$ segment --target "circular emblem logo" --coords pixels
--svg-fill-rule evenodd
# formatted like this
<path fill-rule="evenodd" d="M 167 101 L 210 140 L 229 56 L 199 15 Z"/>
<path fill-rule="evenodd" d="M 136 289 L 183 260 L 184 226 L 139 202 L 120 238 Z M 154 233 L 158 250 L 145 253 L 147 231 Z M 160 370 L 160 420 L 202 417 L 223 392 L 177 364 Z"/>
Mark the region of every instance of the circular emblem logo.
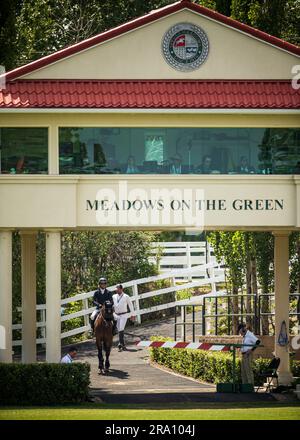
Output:
<path fill-rule="evenodd" d="M 189 71 L 194 70 L 200 67 L 200 65 L 204 63 L 208 55 L 209 47 L 208 39 L 206 33 L 198 26 L 188 23 L 179 23 L 168 30 L 163 37 L 162 46 L 163 55 L 168 64 L 176 70 L 185 71 Z"/>

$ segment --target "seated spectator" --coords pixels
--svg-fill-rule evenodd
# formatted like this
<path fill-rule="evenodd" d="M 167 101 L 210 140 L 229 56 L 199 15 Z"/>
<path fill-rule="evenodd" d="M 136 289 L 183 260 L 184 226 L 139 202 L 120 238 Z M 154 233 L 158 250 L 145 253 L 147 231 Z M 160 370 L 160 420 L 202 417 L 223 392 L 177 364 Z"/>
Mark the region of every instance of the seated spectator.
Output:
<path fill-rule="evenodd" d="M 236 168 L 236 172 L 240 174 L 244 174 L 255 173 L 255 171 L 254 167 L 250 166 L 246 157 L 247 156 L 242 156 L 240 159 L 240 163 L 238 167 Z"/>
<path fill-rule="evenodd" d="M 69 349 L 67 354 L 63 357 L 62 358 L 60 362 L 63 363 L 72 363 L 75 358 L 77 355 L 78 350 L 77 349 L 75 346 L 71 346 Z"/>
<path fill-rule="evenodd" d="M 22 173 L 24 172 L 24 168 L 25 158 L 24 156 L 21 156 L 18 160 L 16 164 L 16 173 Z"/>
<path fill-rule="evenodd" d="M 207 155 L 205 155 L 202 160 L 202 163 L 196 168 L 196 172 L 198 173 L 205 174 L 210 174 L 216 171 L 212 169 L 212 160 L 211 156 Z"/>
<path fill-rule="evenodd" d="M 125 167 L 125 173 L 128 174 L 135 174 L 140 173 L 140 171 L 138 167 L 136 166 L 135 161 L 135 157 L 132 155 L 131 155 L 128 157 L 127 164 Z"/>
<path fill-rule="evenodd" d="M 169 171 L 170 174 L 181 174 L 182 172 L 182 159 L 180 155 L 178 154 L 177 154 L 169 160 L 171 160 Z"/>
<path fill-rule="evenodd" d="M 149 174 L 154 174 L 158 173 L 158 165 L 157 161 L 153 160 L 149 161 L 149 160 L 143 162 L 143 172 Z"/>
<path fill-rule="evenodd" d="M 170 164 L 171 166 L 169 159 L 168 159 L 161 161 L 159 165 L 158 172 L 161 174 L 169 174 L 170 170 Z"/>

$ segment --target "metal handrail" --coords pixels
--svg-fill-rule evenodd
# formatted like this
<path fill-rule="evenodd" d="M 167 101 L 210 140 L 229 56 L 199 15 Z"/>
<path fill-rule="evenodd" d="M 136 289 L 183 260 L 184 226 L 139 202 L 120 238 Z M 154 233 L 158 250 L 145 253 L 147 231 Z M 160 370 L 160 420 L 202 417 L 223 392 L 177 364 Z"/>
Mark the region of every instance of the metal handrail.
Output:
<path fill-rule="evenodd" d="M 261 298 L 266 297 L 274 297 L 274 293 L 260 294 L 257 295 L 244 293 L 246 294 L 230 294 L 222 296 L 218 295 L 207 295 L 203 296 L 203 303 L 201 311 L 202 319 L 202 335 L 206 335 L 206 318 L 215 318 L 215 334 L 218 335 L 218 320 L 221 318 L 227 317 L 227 326 L 229 330 L 231 325 L 230 320 L 234 317 L 247 317 L 254 318 L 254 330 L 257 334 L 261 333 L 261 318 L 267 316 L 275 316 L 275 312 L 261 312 Z M 174 333 L 175 341 L 177 338 L 177 329 L 178 325 L 181 325 L 182 331 L 182 337 L 184 341 L 186 338 L 186 325 L 192 325 L 193 335 L 193 342 L 195 342 L 195 326 L 201 324 L 201 321 L 195 321 L 194 317 L 191 321 L 186 321 L 185 317 L 186 315 L 186 307 L 193 307 L 193 314 L 195 314 L 195 307 L 201 307 L 201 305 L 192 303 L 188 305 L 178 305 L 178 307 L 183 307 L 182 320 L 179 324 L 177 321 L 177 312 L 175 309 L 175 316 Z M 240 310 L 237 314 L 229 311 L 229 301 L 231 297 L 241 302 L 238 306 Z M 206 314 L 206 301 L 211 299 L 215 300 L 215 313 Z M 219 300 L 222 299 L 227 299 L 227 311 L 222 313 L 218 313 Z M 250 298 L 254 300 L 252 304 L 253 310 L 250 312 L 245 311 L 244 298 Z M 300 317 L 300 312 L 296 311 L 290 311 L 290 316 L 295 316 Z M 290 294 L 290 298 L 295 298 L 300 297 L 300 293 L 296 292 Z"/>

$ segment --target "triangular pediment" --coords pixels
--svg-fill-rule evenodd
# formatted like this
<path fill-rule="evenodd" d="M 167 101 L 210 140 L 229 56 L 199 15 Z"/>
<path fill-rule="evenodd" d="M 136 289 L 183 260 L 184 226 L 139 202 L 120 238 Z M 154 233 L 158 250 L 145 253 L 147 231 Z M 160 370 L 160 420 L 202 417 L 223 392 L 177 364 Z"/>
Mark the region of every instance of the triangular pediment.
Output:
<path fill-rule="evenodd" d="M 290 79 L 293 65 L 299 64 L 299 56 L 283 48 L 229 25 L 190 8 L 181 9 L 149 22 L 141 22 L 141 26 L 124 28 L 121 33 L 115 32 L 112 37 L 88 47 L 78 45 L 79 51 L 66 51 L 66 56 L 60 59 L 48 57 L 51 63 L 39 66 L 34 70 L 18 76 L 24 79 L 106 79 L 110 80 L 123 79 L 169 79 L 173 80 L 184 79 L 206 79 Z M 202 30 L 208 41 L 207 48 L 203 47 L 203 40 L 201 50 L 207 50 L 207 55 L 194 70 L 186 70 L 185 66 L 171 65 L 163 51 L 163 43 L 165 34 L 179 24 L 186 24 Z M 197 51 L 192 39 L 190 50 Z"/>

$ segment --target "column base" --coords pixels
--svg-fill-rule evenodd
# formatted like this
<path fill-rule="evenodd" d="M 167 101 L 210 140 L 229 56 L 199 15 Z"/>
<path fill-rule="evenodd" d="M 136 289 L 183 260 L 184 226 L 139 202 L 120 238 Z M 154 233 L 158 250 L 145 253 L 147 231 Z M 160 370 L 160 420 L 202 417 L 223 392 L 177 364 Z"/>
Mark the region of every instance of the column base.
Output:
<path fill-rule="evenodd" d="M 278 379 L 279 385 L 283 385 L 286 386 L 291 385 L 292 381 L 293 381 L 293 377 L 291 373 L 289 372 L 278 372 Z"/>

